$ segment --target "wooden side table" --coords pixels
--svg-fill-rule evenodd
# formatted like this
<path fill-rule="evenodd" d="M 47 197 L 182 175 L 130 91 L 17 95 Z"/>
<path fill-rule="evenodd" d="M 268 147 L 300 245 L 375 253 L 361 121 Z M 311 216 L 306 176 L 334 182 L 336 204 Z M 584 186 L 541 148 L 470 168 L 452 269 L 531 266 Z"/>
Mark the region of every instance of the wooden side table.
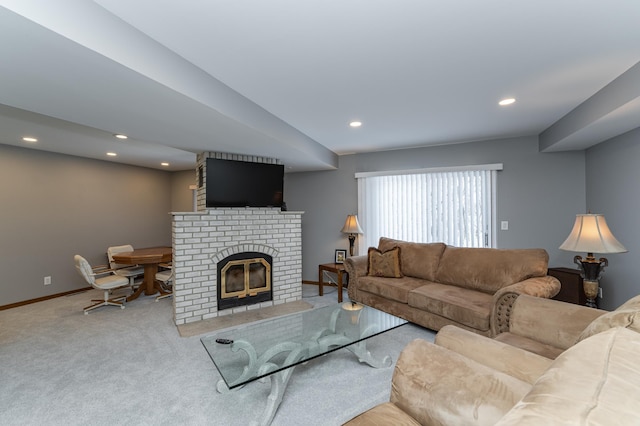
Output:
<path fill-rule="evenodd" d="M 319 296 L 323 296 L 323 285 L 337 286 L 338 296 L 338 302 L 341 303 L 343 298 L 342 296 L 343 288 L 343 275 L 349 277 L 343 264 L 329 263 L 327 264 L 320 264 L 318 268 L 318 272 Z M 335 273 L 337 276 L 337 285 L 330 283 L 324 283 L 323 280 L 324 275 L 324 271 Z"/>
<path fill-rule="evenodd" d="M 586 303 L 586 296 L 583 289 L 583 279 L 581 278 L 580 271 L 576 269 L 560 267 L 549 268 L 548 275 L 553 276 L 561 282 L 561 287 L 560 292 L 552 299 L 585 306 Z"/>

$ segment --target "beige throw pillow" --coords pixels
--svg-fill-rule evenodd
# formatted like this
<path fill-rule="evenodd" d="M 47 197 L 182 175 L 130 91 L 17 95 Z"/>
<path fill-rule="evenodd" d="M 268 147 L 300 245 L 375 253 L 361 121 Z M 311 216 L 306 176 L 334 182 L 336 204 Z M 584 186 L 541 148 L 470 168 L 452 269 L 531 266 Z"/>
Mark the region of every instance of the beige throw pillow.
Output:
<path fill-rule="evenodd" d="M 640 310 L 636 309 L 625 309 L 624 305 L 618 309 L 603 315 L 597 318 L 590 323 L 581 334 L 578 339 L 579 342 L 591 336 L 616 327 L 622 327 L 630 329 L 637 332 L 640 332 Z"/>
<path fill-rule="evenodd" d="M 404 276 L 401 271 L 400 258 L 400 247 L 395 247 L 389 250 L 383 252 L 371 246 L 368 250 L 368 264 L 367 275 L 371 276 L 393 278 L 400 278 Z"/>

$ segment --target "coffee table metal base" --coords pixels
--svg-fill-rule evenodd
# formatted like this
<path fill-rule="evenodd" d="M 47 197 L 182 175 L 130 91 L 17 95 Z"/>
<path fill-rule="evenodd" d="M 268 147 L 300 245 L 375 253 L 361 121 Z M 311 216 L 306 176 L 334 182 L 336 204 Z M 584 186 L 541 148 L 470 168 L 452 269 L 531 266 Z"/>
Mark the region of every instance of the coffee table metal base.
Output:
<path fill-rule="evenodd" d="M 218 381 L 216 388 L 219 393 L 225 393 L 241 388 L 245 385 L 235 387 L 234 383 L 245 383 L 249 377 L 269 377 L 271 381 L 271 390 L 260 421 L 251 424 L 265 426 L 271 423 L 278 409 L 295 366 L 283 367 L 293 364 L 304 358 L 308 359 L 327 353 L 332 346 L 340 347 L 352 340 L 343 335 L 336 332 L 336 323 L 339 313 L 338 309 L 332 314 L 329 328 L 319 332 L 305 343 L 289 342 L 278 343 L 259 356 L 250 342 L 243 340 L 235 340 L 230 349 L 235 352 L 242 350 L 248 355 L 249 361 L 241 376 L 228 386 L 223 379 Z M 379 331 L 377 325 L 371 325 L 360 333 L 361 340 L 344 348 L 355 354 L 359 361 L 366 363 L 375 368 L 382 368 L 392 366 L 391 356 L 387 356 L 380 360 L 373 357 L 366 347 L 366 338 L 375 334 Z M 271 359 L 283 353 L 289 353 L 281 365 Z"/>

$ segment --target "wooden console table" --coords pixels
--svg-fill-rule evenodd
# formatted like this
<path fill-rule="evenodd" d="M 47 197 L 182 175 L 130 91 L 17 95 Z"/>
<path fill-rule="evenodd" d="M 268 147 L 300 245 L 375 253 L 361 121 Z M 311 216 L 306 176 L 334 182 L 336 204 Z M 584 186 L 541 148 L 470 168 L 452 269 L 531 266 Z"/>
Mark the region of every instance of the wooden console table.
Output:
<path fill-rule="evenodd" d="M 343 276 L 349 277 L 343 264 L 330 263 L 319 265 L 318 270 L 319 277 L 318 281 L 319 287 L 319 296 L 323 296 L 323 285 L 337 286 L 338 296 L 338 301 L 340 304 L 343 300 L 342 294 L 343 290 Z M 323 279 L 324 277 L 324 271 L 335 273 L 337 276 L 337 284 L 329 283 L 324 283 Z"/>
<path fill-rule="evenodd" d="M 555 277 L 561 282 L 561 288 L 558 294 L 552 299 L 585 306 L 586 304 L 586 296 L 583 289 L 583 280 L 578 269 L 567 268 L 563 267 L 557 267 L 555 268 L 549 268 L 548 275 Z"/>

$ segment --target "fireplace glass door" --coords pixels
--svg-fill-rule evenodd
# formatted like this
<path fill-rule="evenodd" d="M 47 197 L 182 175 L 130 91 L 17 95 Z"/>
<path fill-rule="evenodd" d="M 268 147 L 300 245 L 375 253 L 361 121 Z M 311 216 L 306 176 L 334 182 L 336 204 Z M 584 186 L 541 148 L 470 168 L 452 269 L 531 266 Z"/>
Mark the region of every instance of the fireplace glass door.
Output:
<path fill-rule="evenodd" d="M 219 309 L 257 303 L 271 299 L 272 292 L 271 277 L 271 262 L 267 255 L 266 256 L 255 257 L 235 259 L 228 259 L 222 262 L 219 267 L 219 284 L 218 303 Z"/>

